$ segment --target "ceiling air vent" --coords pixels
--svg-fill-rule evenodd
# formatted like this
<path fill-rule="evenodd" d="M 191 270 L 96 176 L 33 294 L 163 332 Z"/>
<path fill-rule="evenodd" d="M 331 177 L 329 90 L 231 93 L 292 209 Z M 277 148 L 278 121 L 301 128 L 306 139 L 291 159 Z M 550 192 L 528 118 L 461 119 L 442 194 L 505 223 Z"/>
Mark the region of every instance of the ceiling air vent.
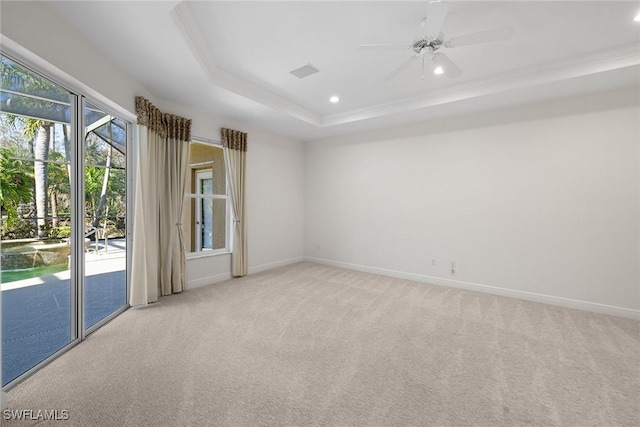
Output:
<path fill-rule="evenodd" d="M 307 77 L 320 71 L 317 68 L 311 64 L 307 64 L 307 65 L 291 71 L 289 72 L 300 79 Z"/>

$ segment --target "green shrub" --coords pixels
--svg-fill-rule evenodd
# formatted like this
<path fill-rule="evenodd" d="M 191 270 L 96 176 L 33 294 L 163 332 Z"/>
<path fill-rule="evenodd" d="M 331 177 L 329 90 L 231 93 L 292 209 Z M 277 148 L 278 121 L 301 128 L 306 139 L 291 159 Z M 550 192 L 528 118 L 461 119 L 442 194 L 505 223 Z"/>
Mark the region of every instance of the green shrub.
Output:
<path fill-rule="evenodd" d="M 3 221 L 2 229 L 1 234 L 3 240 L 27 239 L 35 237 L 35 224 L 33 224 L 32 220 L 18 217 L 10 223 L 4 220 Z"/>
<path fill-rule="evenodd" d="M 71 227 L 69 226 L 62 226 L 58 227 L 52 227 L 48 230 L 47 237 L 51 239 L 56 239 L 69 238 L 71 235 Z"/>

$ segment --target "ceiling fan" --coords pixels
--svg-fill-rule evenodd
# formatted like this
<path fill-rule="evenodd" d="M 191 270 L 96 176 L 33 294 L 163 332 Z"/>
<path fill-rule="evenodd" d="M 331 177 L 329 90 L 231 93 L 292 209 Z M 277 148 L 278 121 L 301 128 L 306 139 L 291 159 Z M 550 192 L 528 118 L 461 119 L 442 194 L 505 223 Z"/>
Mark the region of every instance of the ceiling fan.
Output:
<path fill-rule="evenodd" d="M 449 4 L 439 0 L 428 2 L 427 11 L 427 16 L 419 22 L 422 29 L 422 36 L 409 45 L 385 44 L 361 44 L 357 49 L 361 51 L 370 50 L 380 50 L 411 49 L 415 53 L 388 75 L 385 80 L 393 79 L 411 64 L 413 60 L 421 59 L 422 65 L 422 79 L 424 79 L 425 57 L 432 60 L 434 74 L 444 74 L 451 78 L 456 78 L 462 74 L 462 70 L 444 53 L 439 50 L 445 48 L 455 48 L 496 41 L 507 40 L 513 36 L 514 31 L 511 26 L 502 27 L 468 34 L 445 40 L 441 30 L 449 10 Z"/>

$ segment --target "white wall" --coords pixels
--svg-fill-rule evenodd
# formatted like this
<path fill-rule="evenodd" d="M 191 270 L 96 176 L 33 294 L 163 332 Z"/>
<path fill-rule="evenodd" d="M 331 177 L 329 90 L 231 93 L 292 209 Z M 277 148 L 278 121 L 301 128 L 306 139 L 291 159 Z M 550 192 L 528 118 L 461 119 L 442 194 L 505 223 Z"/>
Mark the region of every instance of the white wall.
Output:
<path fill-rule="evenodd" d="M 40 66 L 45 65 L 52 74 L 64 75 L 64 82 L 78 86 L 131 120 L 135 120 L 135 95 L 145 96 L 163 111 L 191 118 L 193 122 L 192 135 L 219 141 L 221 126 L 248 132 L 247 189 L 249 271 L 253 272 L 303 259 L 303 144 L 262 131 L 244 123 L 233 122 L 222 117 L 214 117 L 165 100 L 162 93 L 151 93 L 97 51 L 43 2 L 1 2 L 2 11 L 1 31 L 5 48 L 18 44 L 19 53 Z M 187 279 L 189 287 L 197 287 L 228 278 L 230 271 L 230 255 L 193 259 L 187 261 Z M 277 248 L 273 248 L 273 242 L 277 242 Z"/>
<path fill-rule="evenodd" d="M 637 315 L 640 308 L 640 151 L 639 101 L 637 89 L 620 91 L 524 107 L 517 110 L 489 113 L 389 131 L 380 137 L 374 134 L 312 143 L 305 149 L 305 256 L 316 261 L 382 273 L 624 315 Z M 456 274 L 450 274 L 450 261 L 456 261 Z M 501 115 L 510 116 L 502 124 Z"/>
<path fill-rule="evenodd" d="M 303 260 L 304 180 L 304 153 L 303 144 L 272 137 L 253 142 L 250 132 L 247 165 L 248 248 L 249 272 L 256 272 L 284 264 Z"/>

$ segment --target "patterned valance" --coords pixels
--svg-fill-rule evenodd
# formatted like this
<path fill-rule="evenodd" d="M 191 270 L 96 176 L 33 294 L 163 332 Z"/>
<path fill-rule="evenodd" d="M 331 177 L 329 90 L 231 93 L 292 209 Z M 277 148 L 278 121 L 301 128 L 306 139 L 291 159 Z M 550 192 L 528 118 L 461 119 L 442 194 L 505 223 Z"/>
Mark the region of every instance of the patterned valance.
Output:
<path fill-rule="evenodd" d="M 221 141 L 224 147 L 231 149 L 242 151 L 247 151 L 247 134 L 239 131 L 223 128 L 221 128 Z"/>
<path fill-rule="evenodd" d="M 176 115 L 164 113 L 157 109 L 150 101 L 143 97 L 137 95 L 136 100 L 136 105 L 137 123 L 141 125 L 145 126 L 163 138 L 169 138 L 184 141 L 190 141 L 191 137 L 191 119 L 187 119 Z"/>

